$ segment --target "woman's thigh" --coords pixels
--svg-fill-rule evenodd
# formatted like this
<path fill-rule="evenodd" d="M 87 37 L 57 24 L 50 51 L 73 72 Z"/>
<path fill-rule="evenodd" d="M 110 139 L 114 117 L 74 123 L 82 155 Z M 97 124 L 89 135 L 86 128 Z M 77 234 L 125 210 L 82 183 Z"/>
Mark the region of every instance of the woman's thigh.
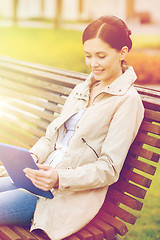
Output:
<path fill-rule="evenodd" d="M 12 181 L 10 177 L 0 177 L 0 192 L 9 191 L 9 190 L 13 190 L 17 189 L 17 188 Z"/>
<path fill-rule="evenodd" d="M 4 181 L 0 180 L 0 225 L 24 225 L 29 226 L 34 213 L 38 197 L 34 196 L 34 195 L 26 191 L 21 189 L 17 189 L 11 182 L 12 181 L 6 179 L 6 181 Z M 2 187 L 2 182 L 4 182 L 4 187 Z"/>

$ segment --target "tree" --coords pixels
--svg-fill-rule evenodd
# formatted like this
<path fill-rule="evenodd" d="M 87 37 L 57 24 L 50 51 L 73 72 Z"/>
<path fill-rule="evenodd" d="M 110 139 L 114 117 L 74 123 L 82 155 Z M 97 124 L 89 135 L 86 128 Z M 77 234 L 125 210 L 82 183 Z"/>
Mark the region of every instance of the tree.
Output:
<path fill-rule="evenodd" d="M 83 3 L 84 5 L 83 0 L 78 0 L 78 9 L 79 19 L 81 19 L 81 15 L 83 11 Z"/>
<path fill-rule="evenodd" d="M 126 15 L 127 19 L 133 19 L 134 18 L 135 10 L 134 11 L 135 0 L 126 0 Z"/>
<path fill-rule="evenodd" d="M 61 23 L 61 18 L 62 8 L 63 0 L 56 0 L 56 14 L 54 24 L 55 28 L 59 28 Z"/>
<path fill-rule="evenodd" d="M 18 4 L 18 0 L 13 0 L 12 4 L 13 2 L 13 22 L 16 26 L 18 18 L 17 15 Z"/>
<path fill-rule="evenodd" d="M 41 17 L 44 18 L 44 14 L 45 6 L 45 0 L 40 0 L 40 4 L 41 12 Z"/>

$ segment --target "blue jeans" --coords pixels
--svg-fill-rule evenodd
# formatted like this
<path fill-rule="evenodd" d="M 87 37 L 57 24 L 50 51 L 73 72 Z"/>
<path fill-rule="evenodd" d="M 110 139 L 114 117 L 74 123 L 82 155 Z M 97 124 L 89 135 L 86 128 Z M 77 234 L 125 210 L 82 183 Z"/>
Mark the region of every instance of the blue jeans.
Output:
<path fill-rule="evenodd" d="M 33 216 L 38 198 L 34 195 L 28 192 L 21 189 L 18 189 L 12 182 L 10 178 L 11 177 L 1 177 L 0 180 L 0 225 L 13 225 L 30 226 Z"/>

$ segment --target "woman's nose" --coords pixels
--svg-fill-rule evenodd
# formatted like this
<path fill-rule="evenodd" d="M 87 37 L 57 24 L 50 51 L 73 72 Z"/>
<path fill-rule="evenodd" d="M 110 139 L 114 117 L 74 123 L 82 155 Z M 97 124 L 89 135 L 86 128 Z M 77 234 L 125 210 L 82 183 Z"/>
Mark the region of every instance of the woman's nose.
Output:
<path fill-rule="evenodd" d="M 91 66 L 94 67 L 98 67 L 99 65 L 99 64 L 94 58 L 91 63 Z"/>

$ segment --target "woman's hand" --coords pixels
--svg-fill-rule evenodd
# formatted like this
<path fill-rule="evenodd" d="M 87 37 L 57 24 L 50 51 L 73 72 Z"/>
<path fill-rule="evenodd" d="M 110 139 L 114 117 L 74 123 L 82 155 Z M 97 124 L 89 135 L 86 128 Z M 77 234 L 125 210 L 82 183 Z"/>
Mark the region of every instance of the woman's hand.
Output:
<path fill-rule="evenodd" d="M 26 168 L 23 170 L 25 173 L 27 178 L 29 178 L 36 187 L 45 191 L 51 190 L 52 188 L 57 187 L 58 187 L 59 178 L 58 174 L 56 170 L 50 166 L 49 165 L 37 164 L 37 165 L 40 170 L 36 170 L 28 168 Z"/>

